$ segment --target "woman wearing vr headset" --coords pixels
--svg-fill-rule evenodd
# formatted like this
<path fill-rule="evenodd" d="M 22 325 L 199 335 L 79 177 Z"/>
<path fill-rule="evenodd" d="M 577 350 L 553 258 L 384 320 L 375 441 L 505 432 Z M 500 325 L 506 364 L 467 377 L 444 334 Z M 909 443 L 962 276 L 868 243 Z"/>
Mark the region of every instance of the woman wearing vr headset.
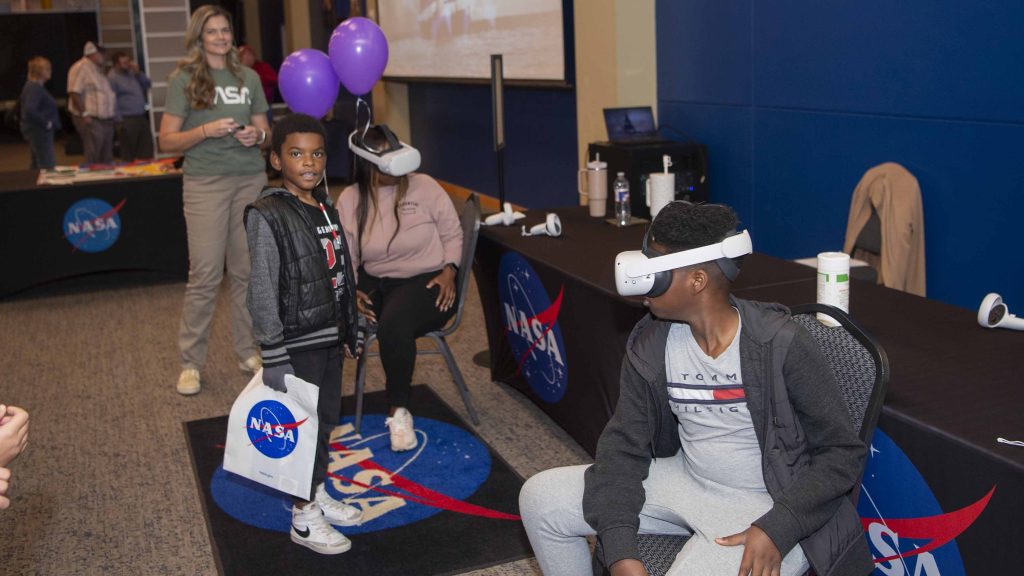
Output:
<path fill-rule="evenodd" d="M 736 234 L 737 217 L 729 207 L 672 202 L 658 213 L 641 253 L 622 253 L 615 263 L 622 294 L 642 294 L 651 313 L 636 325 L 626 344 L 617 408 L 599 439 L 594 465 L 550 469 L 527 480 L 520 495 L 520 513 L 541 568 L 548 575 L 590 574 L 590 552 L 585 536 L 596 534 L 603 550 L 603 560 L 613 576 L 647 574 L 637 549 L 637 533 L 691 535 L 667 574 L 798 576 L 813 568 L 819 575 L 866 575 L 874 566 L 856 511 L 847 496 L 858 480 L 866 450 L 851 427 L 836 380 L 817 345 L 781 305 L 742 300 L 730 294 L 731 283 L 739 272 L 735 258 L 752 250 L 747 233 Z"/>
<path fill-rule="evenodd" d="M 397 140 L 386 126 L 380 125 L 355 134 L 350 145 L 356 153 L 356 184 L 348 187 L 341 193 L 338 204 L 342 225 L 352 250 L 358 278 L 357 305 L 359 312 L 376 326 L 390 409 L 386 423 L 390 432 L 391 448 L 396 451 L 412 450 L 418 444 L 409 407 L 409 394 L 416 356 L 416 338 L 443 326 L 455 312 L 457 269 L 461 259 L 463 236 L 457 212 L 447 194 L 435 180 L 426 174 L 412 173 L 419 165 L 417 152 L 414 162 L 405 161 L 417 151 Z"/>
<path fill-rule="evenodd" d="M 200 371 L 205 365 L 209 333 L 217 295 L 225 266 L 231 281 L 232 330 L 234 349 L 241 370 L 253 372 L 260 368 L 260 355 L 252 334 L 252 322 L 245 304 L 250 265 L 243 215 L 244 207 L 253 202 L 267 181 L 261 147 L 268 143 L 267 103 L 257 73 L 241 65 L 233 40 L 230 15 L 218 6 L 206 5 L 193 12 L 185 37 L 187 53 L 169 79 L 165 112 L 161 120 L 159 144 L 164 153 L 184 154 L 183 201 L 188 240 L 190 268 L 179 335 L 182 370 L 177 383 L 177 391 L 185 396 L 200 392 Z"/>

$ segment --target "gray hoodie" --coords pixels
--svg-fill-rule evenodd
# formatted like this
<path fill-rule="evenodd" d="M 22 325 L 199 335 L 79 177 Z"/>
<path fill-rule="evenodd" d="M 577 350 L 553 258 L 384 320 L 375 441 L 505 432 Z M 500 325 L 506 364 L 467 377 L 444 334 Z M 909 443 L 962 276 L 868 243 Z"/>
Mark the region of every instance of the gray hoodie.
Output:
<path fill-rule="evenodd" d="M 874 567 L 858 516 L 849 497 L 862 471 L 866 449 L 852 429 L 838 385 L 821 352 L 806 331 L 790 319 L 786 307 L 731 298 L 743 318 L 740 345 L 742 381 L 750 413 L 761 450 L 765 485 L 775 505 L 754 523 L 770 537 L 783 556 L 799 543 L 814 571 L 821 576 L 861 575 L 870 573 Z M 665 348 L 671 323 L 647 316 L 636 325 L 628 340 L 620 380 L 620 395 L 615 412 L 599 439 L 595 463 L 585 472 L 584 517 L 598 534 L 607 566 L 623 558 L 639 558 L 636 542 L 640 511 L 646 498 L 642 486 L 653 458 L 672 457 L 682 448 L 666 390 Z"/>

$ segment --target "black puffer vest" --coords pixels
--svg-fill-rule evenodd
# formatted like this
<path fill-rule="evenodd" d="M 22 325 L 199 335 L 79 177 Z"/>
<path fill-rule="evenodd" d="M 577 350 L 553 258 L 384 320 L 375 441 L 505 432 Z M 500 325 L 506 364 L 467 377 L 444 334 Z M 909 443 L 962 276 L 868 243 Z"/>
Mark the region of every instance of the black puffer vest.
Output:
<path fill-rule="evenodd" d="M 284 340 L 288 340 L 337 324 L 344 341 L 354 349 L 357 325 L 354 291 L 355 284 L 349 249 L 343 231 L 338 234 L 342 249 L 336 252 L 345 259 L 343 269 L 345 290 L 340 307 L 335 301 L 331 281 L 324 254 L 324 249 L 312 231 L 317 224 L 313 222 L 297 197 L 282 189 L 266 192 L 246 209 L 246 218 L 249 209 L 256 209 L 272 229 L 280 258 L 279 289 L 279 316 L 282 320 Z M 314 191 L 314 199 L 326 206 L 331 206 L 325 194 L 318 189 Z M 337 214 L 331 219 L 337 224 Z"/>

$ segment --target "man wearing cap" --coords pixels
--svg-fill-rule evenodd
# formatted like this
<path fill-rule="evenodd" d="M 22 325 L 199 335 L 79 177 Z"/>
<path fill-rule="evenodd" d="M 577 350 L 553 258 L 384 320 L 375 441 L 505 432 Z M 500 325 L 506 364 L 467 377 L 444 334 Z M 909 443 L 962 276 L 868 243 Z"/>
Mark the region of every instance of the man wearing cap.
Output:
<path fill-rule="evenodd" d="M 122 51 L 113 53 L 111 60 L 112 67 L 108 74 L 108 79 L 116 95 L 116 129 L 121 159 L 127 162 L 142 158 L 150 158 L 154 157 L 152 133 L 146 107 L 146 93 L 151 85 L 149 78 L 142 72 L 130 55 Z"/>
<path fill-rule="evenodd" d="M 104 48 L 90 41 L 85 44 L 82 58 L 74 63 L 68 73 L 69 112 L 77 132 L 82 140 L 86 163 L 92 164 L 96 163 L 109 164 L 113 162 L 112 152 L 116 96 L 103 70 Z"/>

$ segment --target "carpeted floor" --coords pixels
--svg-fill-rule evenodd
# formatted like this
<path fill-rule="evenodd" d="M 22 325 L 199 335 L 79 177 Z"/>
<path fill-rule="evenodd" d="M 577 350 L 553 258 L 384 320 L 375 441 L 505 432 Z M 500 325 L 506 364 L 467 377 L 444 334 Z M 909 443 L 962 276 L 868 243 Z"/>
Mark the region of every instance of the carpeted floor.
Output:
<path fill-rule="evenodd" d="M 203 373 L 203 392 L 194 397 L 182 397 L 173 390 L 178 371 L 177 333 L 184 286 L 181 281 L 144 275 L 112 274 L 53 284 L 0 302 L 0 402 L 25 406 L 31 413 L 30 439 L 26 453 L 13 463 L 12 507 L 0 513 L 0 573 L 7 575 L 120 574 L 216 574 L 216 567 L 182 430 L 182 422 L 224 415 L 248 379 L 231 353 L 226 291 L 221 293 L 213 328 L 208 365 Z M 552 466 L 589 462 L 587 454 L 525 398 L 509 388 L 489 382 L 489 372 L 471 361 L 486 339 L 475 284 L 469 291 L 463 324 L 450 343 L 477 402 L 483 423 L 475 431 L 523 478 Z M 440 357 L 419 358 L 414 382 L 428 385 L 465 419 L 464 409 Z M 470 573 L 480 575 L 518 575 L 539 573 L 533 560 L 521 560 Z M 383 376 L 378 360 L 368 362 L 368 391 L 382 389 Z M 351 394 L 355 363 L 345 365 L 345 394 Z"/>

